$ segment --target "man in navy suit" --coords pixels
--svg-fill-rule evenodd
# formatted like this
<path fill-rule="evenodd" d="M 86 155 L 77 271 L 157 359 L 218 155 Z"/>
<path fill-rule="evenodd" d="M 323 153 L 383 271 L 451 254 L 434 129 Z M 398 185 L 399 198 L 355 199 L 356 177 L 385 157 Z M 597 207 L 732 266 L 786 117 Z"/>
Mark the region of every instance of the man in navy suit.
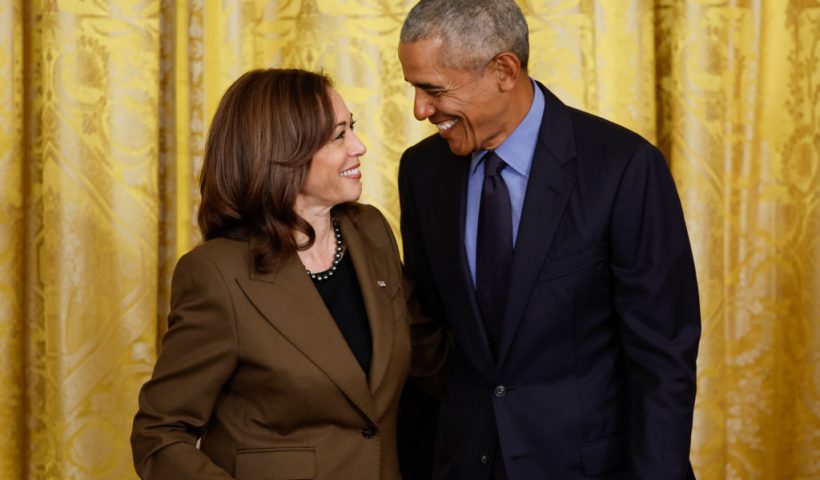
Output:
<path fill-rule="evenodd" d="M 439 325 L 450 330 L 454 341 L 439 411 L 431 474 L 435 480 L 646 479 L 694 479 L 688 456 L 696 386 L 696 360 L 700 331 L 699 303 L 693 259 L 678 194 L 662 154 L 639 135 L 600 118 L 569 107 L 527 74 L 528 28 L 522 12 L 512 0 L 422 0 L 411 10 L 402 27 L 399 55 L 406 81 L 415 88 L 414 115 L 435 125 L 439 132 L 408 149 L 401 159 L 399 179 L 405 264 L 426 318 L 413 327 L 420 337 Z M 405 472 L 425 461 L 414 456 L 405 438 L 402 453 Z"/>

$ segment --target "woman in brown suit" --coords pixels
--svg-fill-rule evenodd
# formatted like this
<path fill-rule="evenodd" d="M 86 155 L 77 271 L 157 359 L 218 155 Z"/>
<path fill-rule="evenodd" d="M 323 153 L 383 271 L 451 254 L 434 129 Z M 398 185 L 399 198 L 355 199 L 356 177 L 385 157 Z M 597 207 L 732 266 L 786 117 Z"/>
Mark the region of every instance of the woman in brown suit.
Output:
<path fill-rule="evenodd" d="M 354 203 L 361 194 L 360 158 L 367 150 L 354 133 L 351 113 L 326 76 L 298 70 L 259 70 L 246 73 L 228 89 L 217 110 L 209 134 L 201 182 L 202 201 L 197 219 L 205 241 L 180 259 L 173 276 L 170 322 L 152 378 L 142 387 L 131 439 L 137 473 L 144 479 L 399 479 L 395 432 L 397 401 L 410 367 L 409 317 L 396 242 L 386 221 L 376 208 Z"/>

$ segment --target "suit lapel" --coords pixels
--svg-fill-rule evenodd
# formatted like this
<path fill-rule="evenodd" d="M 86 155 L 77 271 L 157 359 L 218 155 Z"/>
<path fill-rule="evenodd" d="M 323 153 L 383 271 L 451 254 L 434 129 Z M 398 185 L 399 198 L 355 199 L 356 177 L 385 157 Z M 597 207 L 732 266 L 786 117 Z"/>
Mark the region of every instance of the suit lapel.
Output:
<path fill-rule="evenodd" d="M 391 275 L 389 269 L 390 259 L 383 247 L 375 245 L 365 237 L 361 236 L 359 231 L 348 216 L 341 216 L 340 226 L 352 260 L 363 298 L 371 331 L 373 346 L 369 378 L 370 393 L 375 393 L 384 378 L 392 354 L 394 322 L 390 300 L 398 291 L 399 286 L 396 282 L 399 273 Z"/>
<path fill-rule="evenodd" d="M 576 180 L 574 176 L 562 167 L 576 156 L 571 121 L 567 108 L 539 82 L 539 85 L 545 97 L 545 108 L 527 187 L 512 264 L 510 288 L 496 367 L 499 371 L 512 343 L 538 275 L 544 261 Z"/>
<path fill-rule="evenodd" d="M 360 412 L 371 420 L 374 424 L 378 423 L 371 396 L 364 373 L 353 355 L 319 294 L 296 255 L 292 255 L 277 264 L 274 270 L 267 274 L 257 274 L 251 265 L 249 278 L 238 278 L 237 282 L 248 298 L 271 325 L 327 375 Z"/>

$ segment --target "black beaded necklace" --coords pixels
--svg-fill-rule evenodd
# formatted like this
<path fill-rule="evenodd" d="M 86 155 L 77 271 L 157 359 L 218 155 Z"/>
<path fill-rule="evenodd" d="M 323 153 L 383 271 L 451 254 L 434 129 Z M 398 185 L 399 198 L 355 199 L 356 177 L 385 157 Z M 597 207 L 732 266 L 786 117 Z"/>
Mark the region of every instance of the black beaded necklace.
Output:
<path fill-rule="evenodd" d="M 329 269 L 321 272 L 313 273 L 308 269 L 306 268 L 307 273 L 313 281 L 318 282 L 328 281 L 336 272 L 342 256 L 342 250 L 343 241 L 341 232 L 335 217 L 331 217 L 336 241 L 336 244 L 333 263 Z"/>

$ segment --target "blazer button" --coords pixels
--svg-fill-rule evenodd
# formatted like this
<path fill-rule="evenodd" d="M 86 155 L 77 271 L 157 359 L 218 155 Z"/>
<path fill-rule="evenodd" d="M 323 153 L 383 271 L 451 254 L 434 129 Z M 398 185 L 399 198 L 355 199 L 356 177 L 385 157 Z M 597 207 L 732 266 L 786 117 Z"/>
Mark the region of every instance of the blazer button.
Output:
<path fill-rule="evenodd" d="M 375 427 L 371 425 L 364 426 L 361 432 L 362 436 L 366 439 L 371 439 L 375 436 L 376 432 L 376 431 Z"/>
<path fill-rule="evenodd" d="M 481 455 L 480 459 L 481 463 L 485 465 L 489 464 L 491 459 L 489 455 L 483 454 L 485 455 Z"/>
<path fill-rule="evenodd" d="M 498 397 L 504 397 L 506 393 L 506 389 L 504 385 L 499 385 L 495 387 L 494 392 L 495 396 Z"/>

